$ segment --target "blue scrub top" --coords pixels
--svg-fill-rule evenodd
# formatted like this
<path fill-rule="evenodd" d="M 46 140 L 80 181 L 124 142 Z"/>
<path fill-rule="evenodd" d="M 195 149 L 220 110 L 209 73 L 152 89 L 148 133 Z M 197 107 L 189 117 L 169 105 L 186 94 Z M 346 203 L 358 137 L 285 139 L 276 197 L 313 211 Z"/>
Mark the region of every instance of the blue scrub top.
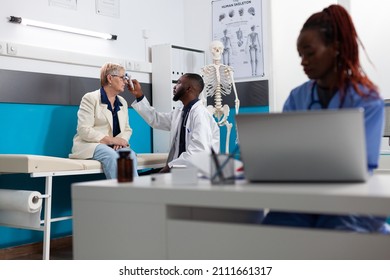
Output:
<path fill-rule="evenodd" d="M 383 135 L 384 121 L 384 102 L 382 98 L 377 95 L 373 94 L 370 95 L 368 89 L 362 86 L 359 88 L 364 94 L 363 98 L 356 92 L 352 86 L 349 86 L 346 91 L 345 101 L 341 102 L 339 91 L 334 95 L 329 104 L 327 109 L 364 108 L 365 132 L 368 169 L 370 171 L 378 167 L 381 139 Z M 283 111 L 295 111 L 318 110 L 322 109 L 318 101 L 319 100 L 316 83 L 313 81 L 309 81 L 292 90 L 283 107 Z"/>

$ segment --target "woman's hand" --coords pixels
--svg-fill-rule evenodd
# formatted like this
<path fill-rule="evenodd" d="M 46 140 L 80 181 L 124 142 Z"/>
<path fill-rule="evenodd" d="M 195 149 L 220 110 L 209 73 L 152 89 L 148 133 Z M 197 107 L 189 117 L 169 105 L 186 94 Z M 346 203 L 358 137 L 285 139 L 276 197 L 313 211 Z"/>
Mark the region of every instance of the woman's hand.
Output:
<path fill-rule="evenodd" d="M 128 142 L 124 139 L 120 137 L 114 137 L 106 136 L 102 139 L 101 139 L 100 143 L 108 145 L 112 147 L 113 147 L 114 150 L 117 150 L 122 148 L 127 147 L 129 146 Z"/>

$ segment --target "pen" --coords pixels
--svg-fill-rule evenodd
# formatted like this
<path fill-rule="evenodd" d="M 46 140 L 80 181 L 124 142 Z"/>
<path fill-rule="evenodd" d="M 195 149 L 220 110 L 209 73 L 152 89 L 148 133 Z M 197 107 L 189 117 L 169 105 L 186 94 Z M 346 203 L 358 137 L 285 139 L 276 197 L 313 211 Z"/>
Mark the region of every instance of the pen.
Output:
<path fill-rule="evenodd" d="M 228 155 L 228 156 L 220 166 L 220 170 L 216 170 L 218 171 L 212 176 L 211 180 L 214 180 L 217 175 L 221 178 L 221 174 L 223 177 L 222 170 L 225 166 L 226 166 L 230 159 L 232 159 L 237 151 L 238 151 L 239 147 L 239 145 L 237 144 L 234 149 L 232 153 Z M 215 163 L 218 169 L 219 163 L 219 162 Z M 212 153 L 214 152 L 214 154 L 215 154 L 214 150 L 212 148 Z M 216 154 L 215 157 L 214 162 L 216 159 Z M 218 163 L 218 167 L 217 164 Z"/>
<path fill-rule="evenodd" d="M 222 183 L 224 180 L 224 178 L 222 170 L 218 160 L 217 155 L 212 147 L 211 148 L 211 152 L 214 163 L 216 167 L 216 173 L 213 175 L 212 180 L 214 180 L 217 175 Z"/>

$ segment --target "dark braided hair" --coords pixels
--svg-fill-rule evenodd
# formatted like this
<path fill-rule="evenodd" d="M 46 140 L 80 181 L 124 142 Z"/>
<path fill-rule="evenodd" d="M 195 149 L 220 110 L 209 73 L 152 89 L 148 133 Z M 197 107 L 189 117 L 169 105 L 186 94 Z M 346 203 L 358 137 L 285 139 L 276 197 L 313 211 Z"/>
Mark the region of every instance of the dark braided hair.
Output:
<path fill-rule="evenodd" d="M 320 12 L 316 13 L 309 17 L 302 27 L 301 31 L 308 29 L 318 29 L 326 45 L 334 44 L 338 44 L 339 48 L 338 62 L 337 69 L 339 74 L 338 81 L 338 87 L 343 99 L 345 95 L 345 90 L 350 83 L 358 94 L 364 96 L 358 86 L 360 84 L 368 88 L 371 94 L 378 95 L 377 88 L 364 72 L 360 64 L 359 57 L 359 43 L 364 50 L 364 47 L 358 36 L 351 17 L 345 8 L 339 5 L 331 5 Z"/>

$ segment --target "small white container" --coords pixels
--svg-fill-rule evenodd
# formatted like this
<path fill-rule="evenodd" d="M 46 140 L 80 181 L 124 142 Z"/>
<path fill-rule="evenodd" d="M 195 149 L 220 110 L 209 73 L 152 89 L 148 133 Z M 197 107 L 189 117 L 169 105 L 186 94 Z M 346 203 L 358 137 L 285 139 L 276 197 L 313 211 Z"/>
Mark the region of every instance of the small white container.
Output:
<path fill-rule="evenodd" d="M 198 182 L 198 170 L 196 167 L 192 167 L 186 166 L 187 167 L 179 166 L 173 166 L 171 170 L 172 178 L 172 184 L 177 185 L 196 185 Z"/>

